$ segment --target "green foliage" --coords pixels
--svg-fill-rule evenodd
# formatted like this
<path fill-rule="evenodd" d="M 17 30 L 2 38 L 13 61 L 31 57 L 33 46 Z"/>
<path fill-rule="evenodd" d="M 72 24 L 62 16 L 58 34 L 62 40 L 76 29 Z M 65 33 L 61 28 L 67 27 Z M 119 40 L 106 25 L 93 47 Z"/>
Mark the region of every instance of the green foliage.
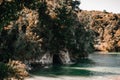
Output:
<path fill-rule="evenodd" d="M 0 63 L 0 79 L 3 80 L 4 78 L 8 78 L 8 77 L 12 71 L 13 71 L 11 67 L 10 68 L 7 64 L 3 63 Z"/>
<path fill-rule="evenodd" d="M 105 10 L 103 10 L 104 13 L 109 13 Z"/>
<path fill-rule="evenodd" d="M 4 1 L 0 6 L 0 11 L 1 9 L 0 14 L 0 19 L 1 25 L 0 23 L 0 28 L 6 25 L 12 20 L 16 20 L 18 16 L 17 13 L 20 9 L 21 11 L 21 8 L 19 4 L 19 3 L 11 1 L 11 2 Z"/>
<path fill-rule="evenodd" d="M 39 15 L 39 26 L 37 26 L 37 29 L 36 28 L 33 30 L 37 30 L 39 35 L 38 35 L 42 40 L 41 45 L 40 47 L 41 51 L 49 51 L 54 54 L 60 52 L 58 51 L 66 49 L 68 50 L 72 53 L 76 52 L 77 53 L 90 51 L 86 49 L 83 48 L 86 48 L 86 44 L 90 45 L 89 44 L 90 33 L 85 30 L 81 24 L 77 20 L 77 13 L 74 9 L 73 7 L 79 3 L 74 4 L 74 6 L 72 4 L 75 2 L 71 0 L 61 0 L 57 3 L 55 4 L 59 5 L 52 8 L 48 6 L 47 2 L 40 0 L 41 1 L 35 0 L 15 0 L 11 2 L 4 1 L 0 6 L 0 10 L 1 8 L 2 10 L 0 13 L 0 17 L 2 17 L 0 20 L 1 22 L 0 27 L 2 27 L 4 26 L 12 20 L 16 20 L 20 15 L 18 13 L 25 7 L 38 11 Z M 17 56 L 18 57 L 20 57 L 19 55 L 22 55 L 21 58 L 24 60 L 29 58 L 27 57 L 31 58 L 31 55 L 36 55 L 33 50 L 32 52 L 33 46 L 31 48 L 31 45 L 36 44 L 34 43 L 27 42 L 28 40 L 23 39 L 23 40 L 21 39 L 19 43 L 23 45 L 20 50 L 21 50 L 21 52 L 17 54 L 16 54 L 18 49 L 15 47 L 14 42 L 16 41 L 19 35 L 17 33 L 19 32 L 17 28 L 15 29 L 14 30 L 12 34 L 12 32 L 8 35 L 9 34 L 5 34 L 8 36 L 2 36 L 3 40 L 5 41 L 4 46 L 5 47 L 4 49 L 9 52 L 10 50 L 12 53 L 13 51 L 12 57 L 10 53 L 10 55 L 6 56 L 3 55 L 1 59 L 4 60 L 6 57 L 7 59 L 11 58 L 10 59 Z M 37 46 L 33 48 L 37 50 L 39 46 Z M 30 50 L 30 53 L 27 54 L 27 51 Z M 22 56 L 29 55 L 29 56 L 25 57 Z M 35 52 L 36 53 L 41 53 L 39 52 Z M 29 45 L 29 49 L 27 49 L 28 47 Z M 14 53 L 15 51 L 16 51 L 16 53 Z M 67 4 L 69 3 L 70 5 Z M 27 14 L 26 12 L 25 15 Z M 32 30 L 34 29 L 30 29 Z M 16 39 L 14 39 L 15 37 Z M 4 56 L 5 58 L 3 58 Z M 3 50 L 3 47 L 2 48 Z M 26 59 L 23 59 L 24 58 Z"/>
<path fill-rule="evenodd" d="M 74 19 L 73 14 L 74 16 L 72 8 L 69 8 L 67 4 L 64 2 L 61 3 L 63 4 L 57 4 L 61 6 L 60 7 L 56 7 L 53 11 L 50 12 L 51 15 L 50 15 L 47 13 L 45 12 L 50 10 L 47 9 L 47 7 L 46 3 L 43 3 L 39 9 L 40 23 L 41 21 L 40 29 L 41 35 L 43 38 L 43 46 L 42 44 L 43 49 L 48 50 L 52 53 L 59 53 L 60 50 L 64 48 L 69 48 L 73 42 L 73 38 L 74 36 L 73 34 L 74 30 L 73 32 L 74 28 L 73 25 L 75 21 L 75 17 Z M 52 16 L 54 15 L 55 15 L 53 19 Z"/>
<path fill-rule="evenodd" d="M 65 4 L 63 4 L 61 8 L 57 8 L 55 9 L 57 16 L 55 17 L 57 17 L 54 21 L 54 25 L 53 30 L 54 38 L 56 38 L 52 40 L 52 43 L 56 44 L 58 44 L 54 46 L 56 47 L 57 45 L 58 51 L 61 49 L 67 47 L 65 48 L 69 48 L 71 44 L 73 41 L 72 40 L 74 36 L 73 33 L 74 28 L 73 30 L 74 18 L 72 16 L 72 9 L 69 9 L 67 5 Z"/>
<path fill-rule="evenodd" d="M 19 11 L 25 7 L 29 8 L 30 9 L 35 9 L 33 10 L 38 9 L 39 5 L 40 5 L 40 1 L 36 0 L 14 0 L 8 1 L 6 0 L 5 2 L 4 0 L 0 6 L 0 23 L 1 21 L 0 25 L 0 29 L 5 26 L 9 24 L 11 20 L 12 21 L 17 19 L 19 15 L 18 16 Z"/>
<path fill-rule="evenodd" d="M 63 1 L 63 0 L 58 3 L 59 7 L 55 7 L 54 9 L 49 10 L 49 9 L 46 2 L 42 2 L 40 6 L 38 12 L 39 10 L 39 16 L 40 24 L 39 29 L 40 27 L 40 35 L 43 40 L 43 42 L 42 49 L 46 51 L 48 50 L 49 51 L 52 53 L 59 53 L 59 51 L 65 48 L 69 49 L 68 50 L 73 52 L 74 54 L 76 50 L 77 53 L 83 52 L 87 52 L 87 50 L 91 52 L 92 48 L 91 50 L 89 50 L 88 49 L 90 46 L 91 44 L 92 46 L 92 42 L 89 41 L 90 37 L 91 34 L 85 30 L 81 24 L 77 21 L 76 22 L 77 17 L 76 14 L 77 14 L 73 8 L 72 8 L 73 6 L 72 5 L 68 5 L 68 3 L 72 3 L 71 4 L 75 2 L 71 0 L 69 0 L 69 2 L 66 1 L 68 0 Z M 88 45 L 89 47 L 88 46 L 86 50 L 85 48 L 88 43 Z M 78 5 L 77 2 L 76 4 Z M 77 29 L 76 27 L 77 25 Z M 90 42 L 90 44 L 89 43 Z"/>
<path fill-rule="evenodd" d="M 34 10 L 39 8 L 41 3 L 40 4 L 40 0 L 23 0 L 25 1 L 21 0 L 20 0 L 22 5 L 30 9 L 33 9 Z"/>

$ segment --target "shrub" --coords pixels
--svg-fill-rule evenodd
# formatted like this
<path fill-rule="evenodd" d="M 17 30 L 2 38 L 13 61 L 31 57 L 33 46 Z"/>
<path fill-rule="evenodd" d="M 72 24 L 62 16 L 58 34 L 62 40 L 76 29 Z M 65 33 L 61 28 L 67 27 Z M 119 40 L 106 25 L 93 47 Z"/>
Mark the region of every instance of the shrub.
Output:
<path fill-rule="evenodd" d="M 23 63 L 19 61 L 15 61 L 13 60 L 14 61 L 10 61 L 7 63 L 0 63 L 0 80 L 7 79 L 18 79 L 20 80 L 25 79 L 23 78 L 28 76 L 28 72 L 26 71 L 26 67 L 24 63 L 23 65 Z"/>

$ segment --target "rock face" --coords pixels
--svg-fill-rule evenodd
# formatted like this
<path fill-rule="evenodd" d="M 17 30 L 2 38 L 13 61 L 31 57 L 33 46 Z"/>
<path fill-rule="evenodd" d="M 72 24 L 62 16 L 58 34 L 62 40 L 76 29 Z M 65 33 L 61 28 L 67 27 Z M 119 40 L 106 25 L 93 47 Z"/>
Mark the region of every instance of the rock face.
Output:
<path fill-rule="evenodd" d="M 83 24 L 86 29 L 89 29 L 94 31 L 94 35 L 95 37 L 94 42 L 95 40 L 94 46 L 96 50 L 101 51 L 120 51 L 120 14 L 115 14 L 106 12 L 94 11 L 82 11 L 78 13 L 79 19 L 79 21 Z"/>

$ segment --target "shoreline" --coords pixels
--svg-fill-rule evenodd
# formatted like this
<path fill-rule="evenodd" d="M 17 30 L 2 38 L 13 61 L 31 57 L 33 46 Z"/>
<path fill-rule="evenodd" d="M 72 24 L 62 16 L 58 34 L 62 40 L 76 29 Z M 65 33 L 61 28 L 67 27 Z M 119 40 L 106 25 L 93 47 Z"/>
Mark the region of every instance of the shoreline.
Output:
<path fill-rule="evenodd" d="M 35 76 L 26 78 L 25 80 L 120 80 L 120 75 L 108 75 L 110 76 L 106 75 L 108 76 L 90 76 L 86 77 L 82 76 L 59 76 L 53 77 L 39 76 Z"/>

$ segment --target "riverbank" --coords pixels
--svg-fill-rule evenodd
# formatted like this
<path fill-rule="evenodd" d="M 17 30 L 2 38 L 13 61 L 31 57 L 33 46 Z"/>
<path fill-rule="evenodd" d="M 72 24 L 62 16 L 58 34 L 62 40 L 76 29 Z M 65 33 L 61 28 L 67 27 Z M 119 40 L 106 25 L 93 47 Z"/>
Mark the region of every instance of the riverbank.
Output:
<path fill-rule="evenodd" d="M 60 65 L 62 66 L 55 65 L 49 68 L 41 69 L 31 73 L 32 75 L 32 77 L 24 79 L 27 80 L 120 80 L 120 61 L 119 63 L 120 59 L 120 54 L 117 53 L 115 54 L 110 53 L 106 54 L 102 55 L 104 54 L 95 53 L 97 54 L 90 54 L 88 58 L 89 59 L 84 59 L 80 60 L 80 62 L 75 64 L 69 65 Z"/>
<path fill-rule="evenodd" d="M 27 80 L 120 80 L 120 75 L 112 75 L 110 76 L 100 76 L 88 77 L 74 76 L 61 76 L 53 77 L 39 76 L 35 76 L 28 78 L 24 79 Z"/>

